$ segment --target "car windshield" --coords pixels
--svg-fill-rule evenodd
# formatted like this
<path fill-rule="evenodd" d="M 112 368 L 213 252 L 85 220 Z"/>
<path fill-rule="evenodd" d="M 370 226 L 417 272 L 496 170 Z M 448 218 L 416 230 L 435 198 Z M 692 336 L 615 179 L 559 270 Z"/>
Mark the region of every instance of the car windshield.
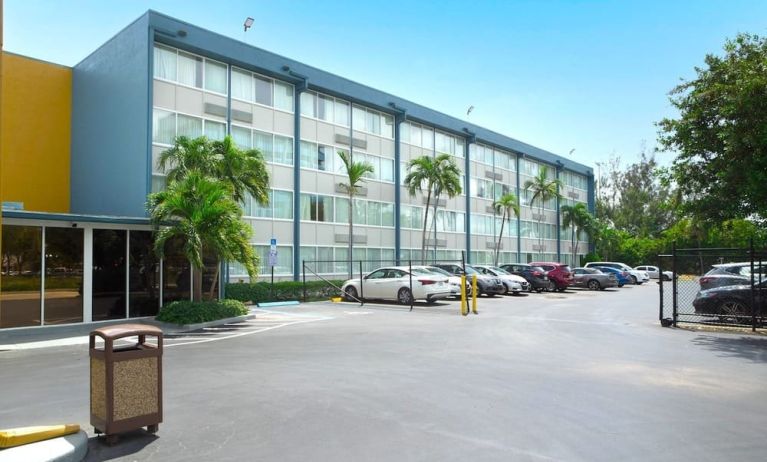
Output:
<path fill-rule="evenodd" d="M 535 271 L 544 272 L 546 271 L 542 268 L 537 266 L 532 266 L 531 265 L 530 270 Z"/>
<path fill-rule="evenodd" d="M 454 276 L 443 269 L 436 267 L 426 267 L 425 270 L 438 274 L 449 277 Z"/>
<path fill-rule="evenodd" d="M 471 274 L 471 275 L 475 274 L 479 275 L 480 273 L 470 266 L 466 265 L 468 266 L 465 266 L 466 274 Z"/>
<path fill-rule="evenodd" d="M 507 271 L 503 269 L 498 267 L 492 266 L 493 267 L 488 267 L 495 272 L 500 275 L 507 275 L 512 274 Z"/>
<path fill-rule="evenodd" d="M 600 274 L 602 273 L 599 269 L 591 268 L 583 268 L 584 273 L 593 274 Z"/>

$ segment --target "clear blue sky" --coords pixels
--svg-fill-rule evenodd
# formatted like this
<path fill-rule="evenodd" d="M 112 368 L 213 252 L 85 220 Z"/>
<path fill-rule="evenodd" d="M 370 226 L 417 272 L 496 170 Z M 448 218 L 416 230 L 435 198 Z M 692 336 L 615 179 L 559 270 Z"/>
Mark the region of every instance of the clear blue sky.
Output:
<path fill-rule="evenodd" d="M 572 159 L 591 165 L 616 153 L 627 163 L 635 160 L 644 141 L 649 149 L 655 147 L 656 121 L 673 113 L 666 94 L 682 78 L 691 78 L 707 52 L 720 53 L 725 39 L 743 31 L 765 35 L 767 27 L 767 1 L 730 0 L 726 1 L 518 1 L 398 1 L 298 1 L 242 0 L 220 1 L 80 1 L 5 0 L 4 46 L 5 50 L 71 66 L 150 8 L 213 31 L 246 42 L 464 119 L 469 105 L 476 106 L 468 120 L 563 156 L 575 147 Z M 241 24 L 248 15 L 255 18 L 255 26 L 244 36 Z M 661 154 L 660 161 L 668 164 L 671 155 Z"/>

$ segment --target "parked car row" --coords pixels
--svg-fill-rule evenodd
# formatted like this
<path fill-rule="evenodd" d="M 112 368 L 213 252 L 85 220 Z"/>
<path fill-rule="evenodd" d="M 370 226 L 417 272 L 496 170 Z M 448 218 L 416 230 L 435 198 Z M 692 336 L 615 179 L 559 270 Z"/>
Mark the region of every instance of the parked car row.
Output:
<path fill-rule="evenodd" d="M 648 273 L 634 270 L 621 263 L 601 262 L 597 265 L 587 264 L 585 268 L 571 269 L 568 265 L 556 262 L 534 262 L 527 264 L 515 263 L 498 266 L 445 264 L 385 267 L 377 269 L 362 277 L 350 279 L 343 284 L 342 289 L 347 300 L 371 299 L 394 300 L 402 304 L 409 304 L 416 299 L 432 303 L 448 297 L 459 297 L 461 292 L 461 276 L 466 276 L 466 294 L 471 295 L 473 275 L 477 277 L 477 294 L 491 297 L 502 294 L 517 295 L 523 292 L 563 291 L 570 287 L 581 287 L 593 290 L 602 290 L 613 287 L 621 287 L 627 283 L 640 284 L 649 280 Z"/>
<path fill-rule="evenodd" d="M 693 302 L 695 313 L 700 315 L 717 317 L 721 322 L 744 322 L 755 314 L 760 317 L 767 315 L 767 266 L 763 266 L 758 263 L 746 262 L 714 264 L 707 273 L 698 280 L 700 288 Z M 754 307 L 758 308 L 754 314 Z"/>

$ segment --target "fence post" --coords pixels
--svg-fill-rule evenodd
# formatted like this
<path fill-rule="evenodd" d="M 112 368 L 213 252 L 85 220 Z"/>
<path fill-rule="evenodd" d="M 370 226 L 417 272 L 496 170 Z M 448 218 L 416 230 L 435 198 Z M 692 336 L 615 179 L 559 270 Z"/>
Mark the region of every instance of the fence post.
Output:
<path fill-rule="evenodd" d="M 364 281 L 363 275 L 363 271 L 362 260 L 359 261 L 360 282 L 360 299 L 361 307 L 365 303 L 361 301 L 364 300 L 364 288 L 363 279 Z"/>
<path fill-rule="evenodd" d="M 754 277 L 754 266 L 755 254 L 754 249 L 753 238 L 750 238 L 750 244 L 749 248 L 750 256 L 750 274 L 751 278 L 750 297 L 750 303 L 752 314 L 752 332 L 756 332 L 756 313 L 757 307 L 755 301 L 755 293 L 756 287 Z M 761 273 L 761 267 L 760 270 L 760 275 Z"/>
<path fill-rule="evenodd" d="M 306 303 L 307 301 L 306 279 L 306 267 L 305 260 L 302 260 L 302 268 L 303 288 L 303 302 Z"/>
<path fill-rule="evenodd" d="M 673 274 L 672 283 L 672 312 L 673 326 L 677 328 L 677 322 L 678 314 L 677 307 L 678 309 L 677 302 L 678 295 L 677 288 L 677 262 L 676 241 L 673 241 L 672 246 L 672 276 Z"/>
<path fill-rule="evenodd" d="M 410 307 L 409 311 L 412 312 L 414 303 L 414 297 L 412 279 L 412 260 L 409 260 L 409 277 L 410 275 L 409 282 L 410 286 L 409 288 L 411 297 L 410 298 Z"/>
<path fill-rule="evenodd" d="M 659 322 L 663 323 L 664 305 L 664 300 L 663 283 L 664 279 L 663 274 L 663 269 L 661 265 L 660 256 L 659 259 L 658 273 L 659 281 Z"/>

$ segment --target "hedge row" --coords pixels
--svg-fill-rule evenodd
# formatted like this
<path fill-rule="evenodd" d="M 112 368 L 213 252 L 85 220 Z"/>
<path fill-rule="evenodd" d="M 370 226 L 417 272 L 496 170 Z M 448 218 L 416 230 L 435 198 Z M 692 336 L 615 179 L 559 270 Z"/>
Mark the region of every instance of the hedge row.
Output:
<path fill-rule="evenodd" d="M 269 282 L 243 283 L 230 283 L 226 285 L 226 298 L 247 302 L 257 303 L 274 301 L 303 300 L 304 283 L 299 281 L 282 281 L 274 283 L 273 290 Z M 326 300 L 333 296 L 339 296 L 340 292 L 331 285 L 323 281 L 306 281 L 306 288 L 307 301 Z M 336 286 L 340 287 L 344 281 L 336 280 L 330 281 Z"/>
<path fill-rule="evenodd" d="M 159 321 L 182 325 L 201 323 L 240 316 L 247 315 L 249 311 L 242 302 L 237 300 L 226 299 L 224 300 L 218 300 L 198 302 L 186 301 L 176 301 L 162 307 L 156 318 Z"/>

